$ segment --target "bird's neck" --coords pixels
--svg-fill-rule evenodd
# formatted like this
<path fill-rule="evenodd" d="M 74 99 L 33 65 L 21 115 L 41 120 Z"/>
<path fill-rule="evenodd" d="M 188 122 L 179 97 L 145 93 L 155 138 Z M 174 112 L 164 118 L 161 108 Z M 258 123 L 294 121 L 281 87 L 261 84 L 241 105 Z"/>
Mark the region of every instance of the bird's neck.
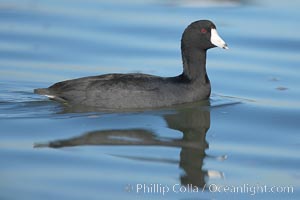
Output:
<path fill-rule="evenodd" d="M 182 45 L 182 51 L 183 71 L 183 75 L 187 78 L 192 81 L 200 81 L 200 82 L 205 84 L 205 83 L 209 82 L 206 71 L 206 50 L 202 50 L 191 48 L 186 48 Z"/>

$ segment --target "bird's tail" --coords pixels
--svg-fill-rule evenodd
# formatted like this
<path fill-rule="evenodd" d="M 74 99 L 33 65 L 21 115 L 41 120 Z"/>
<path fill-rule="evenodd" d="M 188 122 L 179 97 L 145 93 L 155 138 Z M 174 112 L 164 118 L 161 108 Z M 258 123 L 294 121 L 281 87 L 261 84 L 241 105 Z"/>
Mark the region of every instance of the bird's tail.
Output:
<path fill-rule="evenodd" d="M 64 103 L 67 103 L 67 100 L 64 98 L 59 96 L 52 92 L 47 88 L 37 88 L 39 89 L 34 89 L 34 93 L 36 94 L 43 95 L 49 98 L 49 99 Z"/>
<path fill-rule="evenodd" d="M 34 89 L 34 93 L 36 94 L 45 95 L 50 95 L 50 92 L 48 88 L 37 88 L 39 89 Z"/>

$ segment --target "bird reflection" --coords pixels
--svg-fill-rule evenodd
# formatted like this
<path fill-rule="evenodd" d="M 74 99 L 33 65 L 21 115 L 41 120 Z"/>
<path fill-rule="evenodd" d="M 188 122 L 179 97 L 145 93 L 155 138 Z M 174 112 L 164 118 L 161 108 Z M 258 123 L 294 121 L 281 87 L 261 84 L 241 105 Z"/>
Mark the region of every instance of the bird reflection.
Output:
<path fill-rule="evenodd" d="M 204 187 L 205 183 L 205 178 L 207 175 L 207 171 L 202 168 L 204 159 L 206 155 L 205 150 L 209 147 L 207 142 L 205 138 L 207 132 L 210 127 L 210 111 L 197 108 L 179 110 L 176 114 L 164 116 L 169 128 L 181 131 L 183 134 L 182 141 L 193 144 L 193 146 L 181 146 L 180 159 L 179 166 L 183 169 L 185 173 L 181 177 L 181 184 L 184 185 L 190 184 L 201 187 Z"/>
<path fill-rule="evenodd" d="M 210 111 L 204 107 L 194 106 L 189 108 L 185 107 L 179 108 L 175 110 L 176 112 L 166 114 L 162 114 L 162 116 L 165 120 L 169 128 L 179 131 L 183 134 L 182 138 L 176 139 L 175 138 L 161 137 L 153 131 L 145 129 L 105 130 L 94 131 L 86 133 L 80 136 L 68 139 L 58 140 L 49 142 L 46 144 L 35 144 L 35 147 L 46 147 L 57 148 L 88 145 L 117 145 L 138 146 L 136 145 L 145 146 L 153 146 L 174 147 L 181 148 L 180 157 L 178 164 L 180 168 L 184 170 L 184 174 L 180 175 L 181 184 L 184 185 L 192 184 L 193 186 L 204 187 L 206 179 L 208 176 L 209 172 L 203 168 L 203 162 L 206 156 L 205 150 L 210 146 L 206 140 L 206 134 L 210 126 Z M 164 162 L 175 162 L 165 159 L 161 160 L 129 156 L 119 156 L 128 159 L 134 159 L 155 162 L 153 161 Z"/>

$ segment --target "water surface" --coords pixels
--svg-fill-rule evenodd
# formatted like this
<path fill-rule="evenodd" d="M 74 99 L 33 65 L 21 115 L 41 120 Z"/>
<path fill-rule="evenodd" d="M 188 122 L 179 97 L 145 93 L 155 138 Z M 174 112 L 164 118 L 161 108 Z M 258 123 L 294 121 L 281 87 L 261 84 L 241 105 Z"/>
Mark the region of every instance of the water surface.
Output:
<path fill-rule="evenodd" d="M 0 0 L 0 153 L 2 160 L 0 168 L 0 199 L 177 199 L 296 199 L 300 197 L 299 149 L 300 111 L 300 70 L 299 66 L 300 40 L 298 23 L 300 19 L 298 1 L 240 1 L 230 0 L 221 2 L 217 1 L 148 1 L 55 0 Z M 210 19 L 216 23 L 219 33 L 229 45 L 231 50 L 213 49 L 208 52 L 207 69 L 213 88 L 211 98 L 207 101 L 157 110 L 108 112 L 92 111 L 76 112 L 32 93 L 34 88 L 46 87 L 58 81 L 90 75 L 118 72 L 126 73 L 139 72 L 165 76 L 175 76 L 181 72 L 180 38 L 183 30 L 189 23 L 199 19 Z M 211 185 L 244 187 L 249 189 L 243 192 L 216 192 Z M 276 192 L 262 192 L 253 189 L 265 186 L 269 189 L 274 186 L 280 189 Z M 139 186 L 144 184 L 147 188 L 137 191 Z M 168 192 L 162 193 L 162 188 L 169 188 Z M 287 187 L 292 188 L 290 192 L 282 190 Z M 161 190 L 153 191 L 156 186 Z"/>

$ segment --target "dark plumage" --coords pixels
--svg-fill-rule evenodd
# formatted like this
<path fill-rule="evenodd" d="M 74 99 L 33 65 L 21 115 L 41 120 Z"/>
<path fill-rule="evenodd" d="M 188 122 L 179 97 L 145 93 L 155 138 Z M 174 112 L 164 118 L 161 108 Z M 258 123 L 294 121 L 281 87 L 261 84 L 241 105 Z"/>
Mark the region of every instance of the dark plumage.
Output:
<path fill-rule="evenodd" d="M 183 65 L 184 70 L 181 75 L 174 77 L 162 77 L 138 73 L 128 74 L 108 74 L 104 75 L 87 77 L 60 82 L 53 85 L 48 88 L 36 89 L 33 91 L 38 94 L 45 95 L 54 100 L 67 103 L 73 106 L 88 106 L 106 109 L 116 109 L 147 108 L 162 107 L 191 102 L 206 99 L 210 96 L 211 88 L 210 83 L 206 71 L 206 53 L 207 49 L 218 46 L 223 48 L 227 48 L 226 44 L 217 34 L 215 25 L 211 21 L 205 20 L 199 20 L 189 25 L 185 30 L 182 36 L 181 46 Z"/>

